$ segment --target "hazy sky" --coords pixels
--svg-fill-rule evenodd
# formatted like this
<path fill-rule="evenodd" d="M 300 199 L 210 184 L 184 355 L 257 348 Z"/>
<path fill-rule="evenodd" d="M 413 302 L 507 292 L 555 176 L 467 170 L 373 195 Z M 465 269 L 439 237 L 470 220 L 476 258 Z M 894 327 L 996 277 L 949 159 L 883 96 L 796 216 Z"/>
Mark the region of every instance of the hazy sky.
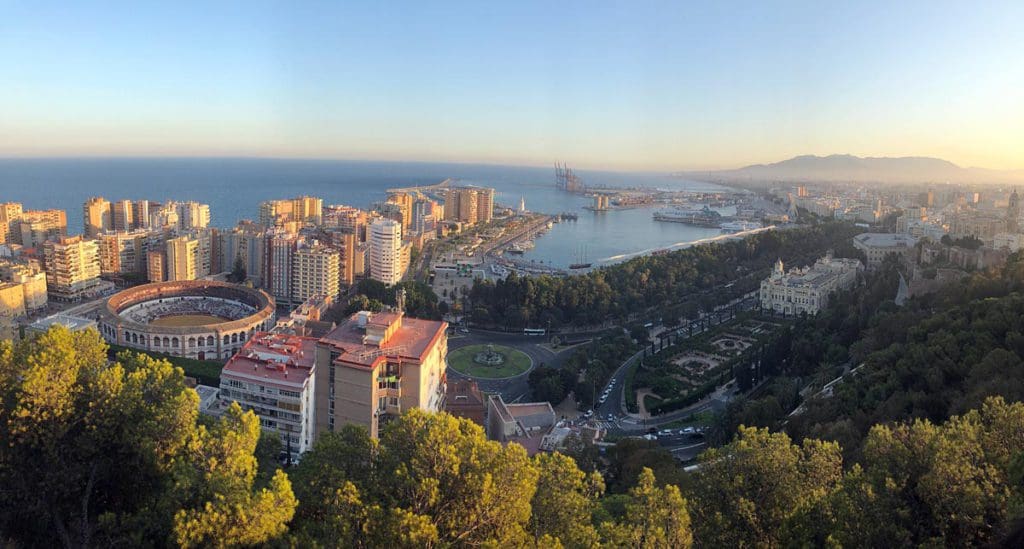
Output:
<path fill-rule="evenodd" d="M 1024 2 L 801 2 L 485 2 L 115 2 L 0 2 L 0 156 L 134 155 L 283 156 L 548 164 L 560 158 L 579 167 L 669 169 L 724 167 L 779 160 L 799 154 L 934 155 L 968 166 L 1024 169 Z"/>

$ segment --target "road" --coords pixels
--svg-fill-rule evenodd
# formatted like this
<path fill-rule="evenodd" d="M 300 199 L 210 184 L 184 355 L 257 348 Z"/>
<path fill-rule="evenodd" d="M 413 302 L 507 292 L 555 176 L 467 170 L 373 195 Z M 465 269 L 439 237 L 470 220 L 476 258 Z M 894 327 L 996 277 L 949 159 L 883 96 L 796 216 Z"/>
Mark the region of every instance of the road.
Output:
<path fill-rule="evenodd" d="M 627 416 L 624 389 L 626 375 L 630 368 L 635 367 L 644 354 L 643 349 L 629 358 L 615 371 L 598 397 L 607 390 L 609 397 L 595 408 L 595 419 L 611 432 L 635 434 L 644 432 L 651 427 L 656 427 L 707 410 L 722 411 L 732 396 L 732 392 L 719 389 L 709 397 L 689 407 L 646 420 L 637 420 Z M 658 336 L 659 341 L 665 340 L 665 346 L 680 338 L 685 339 L 701 333 L 731 320 L 736 312 L 750 310 L 756 306 L 757 300 L 753 294 L 748 295 L 721 306 L 693 321 L 688 321 L 681 327 L 663 331 Z M 659 344 L 653 344 L 655 353 L 664 348 Z M 652 350 L 649 345 L 646 350 Z"/>
<path fill-rule="evenodd" d="M 478 331 L 474 330 L 469 333 L 459 333 L 449 336 L 448 345 L 450 351 L 471 345 L 491 343 L 511 347 L 526 353 L 531 359 L 533 363 L 531 370 L 543 363 L 547 366 L 559 368 L 575 349 L 569 348 L 555 352 L 540 345 L 548 340 L 543 337 L 507 333 Z M 516 402 L 522 399 L 528 399 L 530 390 L 528 382 L 529 371 L 512 378 L 493 380 L 475 378 L 481 391 L 491 393 L 499 393 L 506 402 Z M 449 379 L 462 379 L 467 377 L 449 368 L 448 373 Z"/>

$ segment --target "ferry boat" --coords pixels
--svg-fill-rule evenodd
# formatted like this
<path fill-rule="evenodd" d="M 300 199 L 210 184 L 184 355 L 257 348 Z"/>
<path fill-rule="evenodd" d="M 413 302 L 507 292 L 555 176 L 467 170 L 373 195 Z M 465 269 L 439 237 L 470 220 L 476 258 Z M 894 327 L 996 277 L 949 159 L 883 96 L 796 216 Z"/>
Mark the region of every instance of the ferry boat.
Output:
<path fill-rule="evenodd" d="M 762 224 L 754 221 L 734 221 L 722 223 L 720 227 L 724 233 L 733 233 L 747 231 L 762 228 Z"/>
<path fill-rule="evenodd" d="M 655 221 L 673 222 L 687 224 L 702 227 L 719 228 L 722 223 L 722 215 L 707 206 L 705 206 L 701 210 L 686 209 L 681 209 L 665 210 L 654 212 L 653 217 Z"/>

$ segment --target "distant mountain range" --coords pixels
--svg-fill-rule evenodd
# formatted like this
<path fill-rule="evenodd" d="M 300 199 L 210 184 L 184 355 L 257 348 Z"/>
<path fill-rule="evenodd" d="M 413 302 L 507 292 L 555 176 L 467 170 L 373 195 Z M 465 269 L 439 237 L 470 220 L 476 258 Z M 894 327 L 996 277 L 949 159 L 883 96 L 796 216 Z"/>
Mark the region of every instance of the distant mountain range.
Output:
<path fill-rule="evenodd" d="M 724 181 L 770 181 L 785 180 L 814 182 L 851 182 L 870 183 L 875 182 L 898 183 L 946 182 L 955 183 L 1024 183 L 1024 170 L 1005 171 L 962 167 L 942 159 L 926 157 L 861 157 L 837 154 L 828 156 L 803 155 L 776 163 L 751 165 L 739 169 L 697 172 L 685 172 L 678 175 L 696 179 Z"/>

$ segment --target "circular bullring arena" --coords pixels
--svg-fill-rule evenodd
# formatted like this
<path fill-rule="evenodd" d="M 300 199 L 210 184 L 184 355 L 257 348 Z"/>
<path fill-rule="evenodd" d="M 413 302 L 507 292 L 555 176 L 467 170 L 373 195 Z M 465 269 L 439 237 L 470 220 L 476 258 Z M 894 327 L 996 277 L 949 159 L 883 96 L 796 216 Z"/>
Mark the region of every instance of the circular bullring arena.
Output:
<path fill-rule="evenodd" d="M 111 296 L 100 310 L 99 329 L 108 342 L 126 347 L 197 359 L 227 359 L 237 352 L 255 332 L 273 329 L 275 321 L 275 304 L 273 298 L 264 291 L 241 285 L 204 280 L 153 283 L 130 288 Z"/>

